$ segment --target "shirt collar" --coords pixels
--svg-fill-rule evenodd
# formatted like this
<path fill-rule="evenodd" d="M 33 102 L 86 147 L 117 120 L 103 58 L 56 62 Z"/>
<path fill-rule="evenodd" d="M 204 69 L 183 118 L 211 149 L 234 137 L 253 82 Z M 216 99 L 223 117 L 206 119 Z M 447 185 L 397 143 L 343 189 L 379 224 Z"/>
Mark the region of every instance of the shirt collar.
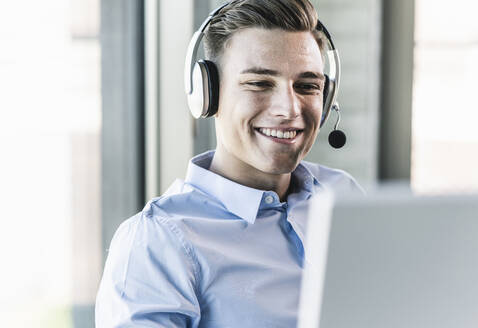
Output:
<path fill-rule="evenodd" d="M 192 158 L 189 162 L 185 182 L 218 200 L 228 211 L 250 223 L 254 223 L 258 213 L 259 209 L 266 208 L 280 204 L 278 197 L 274 192 L 251 188 L 237 183 L 221 176 L 209 170 L 210 165 L 215 151 L 209 151 Z M 300 163 L 292 175 L 296 182 L 296 188 L 307 193 L 314 193 L 314 186 L 318 186 L 318 182 L 308 168 Z M 270 202 L 273 198 L 273 203 Z"/>
<path fill-rule="evenodd" d="M 310 193 L 314 193 L 316 187 L 320 187 L 320 183 L 310 170 L 306 166 L 301 163 L 300 162 L 296 169 L 292 172 L 292 176 L 296 184 L 296 189 L 303 190 Z"/>

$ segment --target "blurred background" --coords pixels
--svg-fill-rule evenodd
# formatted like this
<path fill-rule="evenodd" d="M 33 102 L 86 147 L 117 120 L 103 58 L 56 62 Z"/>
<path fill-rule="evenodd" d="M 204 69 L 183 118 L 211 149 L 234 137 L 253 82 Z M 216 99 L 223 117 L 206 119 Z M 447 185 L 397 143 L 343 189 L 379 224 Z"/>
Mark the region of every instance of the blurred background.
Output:
<path fill-rule="evenodd" d="M 0 327 L 94 328 L 94 301 L 109 243 L 119 223 L 141 209 L 148 199 L 161 194 L 174 179 L 183 177 L 190 156 L 215 147 L 213 120 L 193 121 L 187 109 L 183 86 L 184 55 L 191 35 L 211 10 L 224 2 L 217 0 L 47 0 L 41 1 L 22 0 L 0 2 L 0 215 L 2 226 L 0 233 Z M 347 133 L 348 144 L 340 150 L 331 149 L 326 140 L 336 118 L 333 112 L 307 159 L 350 171 L 366 189 L 385 182 L 402 181 L 419 193 L 465 193 L 478 191 L 478 99 L 476 92 L 478 77 L 478 3 L 471 1 L 413 0 L 314 0 L 319 16 L 332 34 L 342 59 L 342 82 L 339 96 L 342 112 L 341 128 Z"/>

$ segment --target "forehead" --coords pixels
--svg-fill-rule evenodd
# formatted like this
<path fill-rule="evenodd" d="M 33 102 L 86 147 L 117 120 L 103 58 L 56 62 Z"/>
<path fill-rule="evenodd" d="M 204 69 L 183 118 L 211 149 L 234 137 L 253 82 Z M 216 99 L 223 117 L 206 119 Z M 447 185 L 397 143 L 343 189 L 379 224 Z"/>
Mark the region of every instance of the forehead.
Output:
<path fill-rule="evenodd" d="M 223 61 L 226 70 L 237 69 L 243 69 L 247 67 L 263 67 L 280 71 L 302 71 L 309 70 L 322 72 L 323 68 L 323 63 L 319 47 L 312 33 L 308 31 L 295 32 L 276 29 L 248 28 L 235 33 L 228 42 L 224 50 Z"/>

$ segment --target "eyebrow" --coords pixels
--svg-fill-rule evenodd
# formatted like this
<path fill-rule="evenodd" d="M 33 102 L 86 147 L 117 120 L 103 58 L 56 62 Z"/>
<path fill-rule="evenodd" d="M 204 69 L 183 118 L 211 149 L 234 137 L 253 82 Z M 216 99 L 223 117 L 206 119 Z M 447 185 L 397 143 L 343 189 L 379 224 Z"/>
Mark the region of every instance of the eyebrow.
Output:
<path fill-rule="evenodd" d="M 264 68 L 256 67 L 252 67 L 244 70 L 239 74 L 255 74 L 262 75 L 279 76 L 280 74 L 278 71 Z M 307 71 L 300 74 L 298 78 L 311 78 L 315 79 L 324 80 L 325 78 L 324 74 L 319 72 L 318 72 Z"/>
<path fill-rule="evenodd" d="M 241 74 L 246 74 L 250 73 L 254 74 L 265 75 L 278 76 L 281 74 L 277 71 L 268 69 L 257 67 L 251 67 L 253 68 L 249 68 L 242 71 Z"/>
<path fill-rule="evenodd" d="M 318 72 L 306 71 L 308 72 L 304 72 L 299 75 L 299 78 L 310 78 L 322 80 L 325 80 L 325 77 L 323 73 Z"/>

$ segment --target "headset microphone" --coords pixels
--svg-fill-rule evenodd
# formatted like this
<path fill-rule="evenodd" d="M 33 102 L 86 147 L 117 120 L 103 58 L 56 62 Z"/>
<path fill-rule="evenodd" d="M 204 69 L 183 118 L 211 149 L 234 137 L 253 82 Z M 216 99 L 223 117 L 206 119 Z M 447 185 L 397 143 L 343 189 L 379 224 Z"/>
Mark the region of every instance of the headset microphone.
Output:
<path fill-rule="evenodd" d="M 328 138 L 329 143 L 332 147 L 337 149 L 342 147 L 345 145 L 346 141 L 346 136 L 344 132 L 338 129 L 338 126 L 340 122 L 340 110 L 338 102 L 336 102 L 331 109 L 337 112 L 338 116 L 334 129 L 329 135 Z"/>

